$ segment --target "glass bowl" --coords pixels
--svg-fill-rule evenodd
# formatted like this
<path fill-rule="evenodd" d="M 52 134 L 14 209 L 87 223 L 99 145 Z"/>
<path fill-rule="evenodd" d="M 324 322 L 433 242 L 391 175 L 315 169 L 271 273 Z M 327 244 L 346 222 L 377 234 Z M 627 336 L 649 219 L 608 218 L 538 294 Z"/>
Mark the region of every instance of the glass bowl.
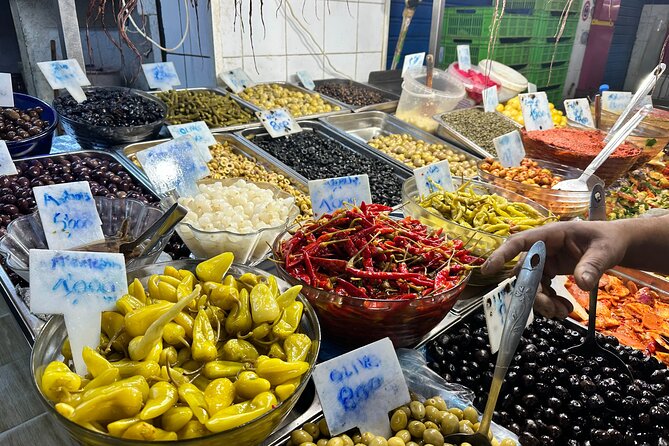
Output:
<path fill-rule="evenodd" d="M 26 94 L 18 93 L 13 93 L 15 107 L 22 110 L 40 106 L 43 110 L 40 119 L 48 123 L 48 125 L 43 132 L 20 141 L 5 141 L 12 158 L 49 154 L 51 149 L 54 133 L 58 123 L 58 116 L 55 110 L 48 104 L 40 99 Z"/>
<path fill-rule="evenodd" d="M 438 294 L 411 300 L 381 299 L 372 299 L 346 296 L 313 287 L 290 275 L 283 266 L 281 243 L 290 237 L 298 227 L 294 226 L 283 232 L 273 244 L 273 256 L 279 276 L 292 285 L 302 285 L 302 292 L 315 309 L 328 339 L 332 339 L 339 344 L 356 347 L 387 337 L 391 339 L 396 348 L 413 346 L 437 325 L 449 312 L 468 283 L 471 273 L 467 273 L 455 287 Z"/>
<path fill-rule="evenodd" d="M 300 208 L 293 204 L 285 221 L 276 226 L 265 228 L 249 233 L 240 233 L 224 230 L 213 231 L 199 229 L 188 223 L 181 223 L 177 225 L 176 231 L 196 258 L 209 258 L 225 252 L 233 252 L 236 262 L 248 265 L 255 265 L 263 261 L 269 253 L 271 245 L 279 233 L 291 225 L 300 213 Z M 269 183 L 253 182 L 259 188 L 271 190 L 277 199 L 293 198 L 290 194 Z M 200 180 L 199 184 L 207 184 L 220 183 L 226 186 L 233 184 L 243 178 L 217 179 Z M 170 206 L 173 202 L 173 198 L 163 201 L 163 206 Z"/>
<path fill-rule="evenodd" d="M 481 160 L 477 162 L 479 178 L 483 181 L 514 192 L 527 198 L 544 207 L 562 219 L 568 219 L 585 214 L 589 208 L 590 192 L 585 192 L 554 190 L 510 180 L 496 176 L 482 169 L 481 165 L 487 160 Z M 583 171 L 579 169 L 548 161 L 536 159 L 530 159 L 549 171 L 563 180 L 579 178 Z M 602 180 L 593 175 L 588 179 L 588 186 L 590 190 L 597 184 L 605 185 Z"/>
<path fill-rule="evenodd" d="M 96 196 L 95 201 L 102 224 L 102 230 L 105 236 L 105 241 L 112 243 L 121 241 L 117 235 L 124 221 L 128 220 L 128 233 L 125 241 L 130 241 L 135 239 L 152 224 L 164 214 L 159 208 L 131 199 L 118 199 Z M 47 249 L 48 245 L 43 231 L 39 213 L 36 211 L 29 215 L 22 216 L 12 221 L 7 227 L 7 233 L 0 240 L 0 255 L 5 257 L 7 266 L 15 272 L 25 280 L 29 282 L 29 249 Z M 143 256 L 127 259 L 126 264 L 127 268 L 137 267 L 155 262 L 165 248 L 174 231 L 169 231 L 150 252 Z"/>
<path fill-rule="evenodd" d="M 258 418 L 234 429 L 199 438 L 174 442 L 158 441 L 145 441 L 123 439 L 102 434 L 87 429 L 65 418 L 56 411 L 52 402 L 48 400 L 42 392 L 40 386 L 41 378 L 44 370 L 51 361 L 62 360 L 61 347 L 67 336 L 65 325 L 62 316 L 53 316 L 46 324 L 35 340 L 31 358 L 31 371 L 35 385 L 49 412 L 68 432 L 72 437 L 82 444 L 98 446 L 166 446 L 175 444 L 192 446 L 219 445 L 252 446 L 258 445 L 271 434 L 294 407 L 308 383 L 317 359 L 320 346 L 321 335 L 319 323 L 314 310 L 303 296 L 297 297 L 305 306 L 298 331 L 308 335 L 312 340 L 311 350 L 307 358 L 310 367 L 295 392 L 287 399 L 277 405 L 273 410 Z M 151 274 L 162 274 L 165 266 L 171 265 L 177 269 L 185 269 L 193 271 L 199 262 L 194 260 L 177 261 L 151 265 L 129 272 L 128 277 L 129 283 L 137 277 L 145 286 Z M 233 264 L 227 272 L 237 277 L 248 272 L 258 275 L 269 276 L 267 272 L 254 268 Z M 282 291 L 289 287 L 283 280 L 277 280 L 279 287 Z"/>
<path fill-rule="evenodd" d="M 411 177 L 404 182 L 402 190 L 402 201 L 404 205 L 404 214 L 417 219 L 429 227 L 442 228 L 449 237 L 459 239 L 465 242 L 465 248 L 469 249 L 473 255 L 486 258 L 508 238 L 479 230 L 466 227 L 445 218 L 441 215 L 430 211 L 420 206 L 420 196 L 416 184 L 415 178 Z M 535 202 L 521 195 L 496 185 L 474 180 L 464 180 L 471 185 L 476 193 L 493 194 L 503 197 L 512 202 L 520 202 L 528 204 L 543 216 L 547 217 L 551 215 L 547 209 Z M 495 284 L 510 276 L 519 258 L 516 258 L 506 263 L 502 271 L 495 275 L 483 276 L 477 267 L 473 272 L 470 281 L 471 285 L 481 286 Z M 456 188 L 463 184 L 463 179 L 453 178 L 453 183 Z"/>

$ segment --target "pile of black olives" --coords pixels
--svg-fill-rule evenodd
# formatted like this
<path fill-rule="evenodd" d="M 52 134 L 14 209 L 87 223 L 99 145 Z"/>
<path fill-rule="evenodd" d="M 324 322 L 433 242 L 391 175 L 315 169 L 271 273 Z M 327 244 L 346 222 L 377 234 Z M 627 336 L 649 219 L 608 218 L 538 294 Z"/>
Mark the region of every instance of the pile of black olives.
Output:
<path fill-rule="evenodd" d="M 165 118 L 165 111 L 158 102 L 137 94 L 128 89 L 119 89 L 113 88 L 107 89 L 99 87 L 86 91 L 87 99 L 80 104 L 68 94 L 56 98 L 53 105 L 59 114 L 76 122 L 101 127 L 127 127 L 138 126 L 155 123 Z"/>
<path fill-rule="evenodd" d="M 50 123 L 41 119 L 43 111 L 42 107 L 36 107 L 23 110 L 16 108 L 0 108 L 0 140 L 17 142 L 41 134 L 49 127 Z"/>
<path fill-rule="evenodd" d="M 640 351 L 622 345 L 613 337 L 598 336 L 601 344 L 615 351 L 629 365 L 634 377 L 633 381 L 601 356 L 585 357 L 570 353 L 565 350 L 581 342 L 582 334 L 562 322 L 538 318 L 524 333 L 501 392 L 494 420 L 519 435 L 522 446 L 552 446 L 628 445 L 651 446 L 666 445 L 669 438 L 669 370 L 655 358 Z M 495 358 L 490 351 L 486 326 L 483 314 L 477 314 L 427 345 L 428 365 L 449 381 L 460 383 L 475 391 L 477 398 L 475 404 L 481 411 L 484 407 L 493 373 Z"/>
<path fill-rule="evenodd" d="M 372 198 L 374 202 L 391 206 L 398 204 L 401 200 L 401 193 L 402 181 L 388 164 L 371 159 L 357 153 L 345 147 L 338 142 L 314 131 L 306 130 L 290 136 L 273 139 L 269 138 L 257 138 L 252 141 L 266 151 L 294 169 L 309 180 L 346 176 L 366 173 L 369 177 Z"/>
<path fill-rule="evenodd" d="M 315 89 L 318 93 L 329 96 L 347 104 L 359 107 L 368 106 L 385 102 L 383 95 L 375 90 L 351 83 L 331 82 L 326 81 L 316 86 Z"/>

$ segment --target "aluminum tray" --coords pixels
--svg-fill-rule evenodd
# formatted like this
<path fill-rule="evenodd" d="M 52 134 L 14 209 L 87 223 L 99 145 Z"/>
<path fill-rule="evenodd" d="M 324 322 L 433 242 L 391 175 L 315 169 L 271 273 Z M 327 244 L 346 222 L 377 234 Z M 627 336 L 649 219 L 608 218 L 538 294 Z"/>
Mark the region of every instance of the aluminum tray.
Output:
<path fill-rule="evenodd" d="M 393 93 L 381 89 L 371 85 L 350 80 L 344 79 L 333 78 L 313 81 L 317 87 L 318 86 L 327 83 L 345 84 L 357 86 L 369 90 L 374 91 L 382 95 L 384 99 L 384 102 L 361 107 L 344 103 L 356 113 L 359 112 L 372 111 L 376 110 L 391 113 L 396 110 L 399 100 L 399 96 Z M 330 100 L 344 102 L 330 96 L 321 94 L 324 97 Z"/>
<path fill-rule="evenodd" d="M 439 124 L 437 131 L 437 135 L 447 140 L 451 141 L 478 156 L 485 158 L 495 158 L 493 155 L 460 133 L 451 126 L 443 121 L 442 117 L 443 115 L 460 111 L 462 109 L 457 109 L 452 111 L 438 114 L 433 117 Z M 496 111 L 495 113 L 507 120 L 519 129 L 523 127 L 513 120 Z M 474 108 L 484 109 L 480 105 Z"/>
<path fill-rule="evenodd" d="M 342 114 L 351 113 L 351 107 L 333 98 L 323 96 L 324 101 L 332 105 L 340 106 L 341 110 L 298 117 L 294 118 L 299 121 L 315 119 L 322 117 Z M 279 85 L 285 88 L 307 94 L 318 94 L 314 92 L 297 85 L 286 82 L 268 82 L 264 83 L 259 83 L 254 85 Z M 232 96 L 242 104 L 244 104 L 257 111 L 263 110 L 257 105 L 243 99 L 237 94 L 231 93 Z"/>

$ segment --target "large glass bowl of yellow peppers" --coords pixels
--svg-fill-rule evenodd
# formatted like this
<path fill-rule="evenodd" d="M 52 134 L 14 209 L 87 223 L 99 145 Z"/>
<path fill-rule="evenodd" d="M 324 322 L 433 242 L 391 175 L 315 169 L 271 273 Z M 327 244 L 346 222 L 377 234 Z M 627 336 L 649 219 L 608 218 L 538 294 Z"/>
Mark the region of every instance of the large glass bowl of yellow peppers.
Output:
<path fill-rule="evenodd" d="M 89 445 L 146 445 L 167 444 L 210 445 L 257 445 L 267 438 L 293 408 L 311 376 L 320 346 L 320 327 L 314 310 L 300 294 L 301 287 L 293 287 L 261 270 L 234 264 L 232 253 L 225 253 L 205 261 L 186 260 L 147 266 L 128 273 L 129 293 L 118 300 L 116 311 L 103 312 L 100 343 L 97 349 L 86 348 L 82 353 L 89 373 L 83 378 L 73 371 L 70 346 L 62 316 L 53 316 L 35 340 L 31 367 L 36 386 L 50 410 L 76 440 Z"/>

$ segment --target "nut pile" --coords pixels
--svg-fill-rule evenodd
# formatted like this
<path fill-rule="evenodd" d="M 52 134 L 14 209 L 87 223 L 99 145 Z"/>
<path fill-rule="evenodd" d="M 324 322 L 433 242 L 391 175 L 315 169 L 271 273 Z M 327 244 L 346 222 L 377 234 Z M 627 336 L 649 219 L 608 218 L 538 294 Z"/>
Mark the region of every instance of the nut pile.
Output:
<path fill-rule="evenodd" d="M 229 127 L 257 121 L 251 112 L 245 110 L 234 100 L 229 96 L 206 90 L 172 90 L 164 92 L 160 92 L 156 95 L 168 105 L 168 114 L 166 120 L 171 124 L 180 124 L 198 121 L 203 121 L 211 128 Z"/>
<path fill-rule="evenodd" d="M 363 107 L 381 103 L 386 101 L 381 93 L 375 90 L 351 83 L 331 82 L 323 82 L 315 87 L 316 92 L 332 97 L 347 104 L 359 107 Z"/>
<path fill-rule="evenodd" d="M 264 109 L 286 108 L 293 117 L 299 117 L 342 110 L 339 106 L 328 103 L 317 93 L 310 93 L 290 88 L 277 84 L 262 84 L 247 88 L 239 94 L 240 97 Z"/>
<path fill-rule="evenodd" d="M 38 135 L 46 130 L 50 126 L 49 122 L 41 120 L 41 115 L 44 111 L 40 106 L 23 110 L 16 108 L 4 108 L 0 107 L 0 140 L 11 141 L 16 142 Z"/>
<path fill-rule="evenodd" d="M 491 154 L 496 155 L 493 139 L 518 129 L 514 124 L 504 117 L 495 112 L 485 112 L 477 108 L 471 108 L 447 113 L 441 116 L 443 121 L 455 130 Z"/>
<path fill-rule="evenodd" d="M 394 134 L 385 136 L 378 136 L 368 142 L 369 145 L 414 168 L 420 167 L 444 160 L 448 160 L 451 172 L 454 176 L 470 178 L 477 176 L 476 164 L 475 160 L 461 152 L 457 152 L 449 148 L 443 144 L 432 144 L 407 134 Z"/>
<path fill-rule="evenodd" d="M 529 185 L 540 186 L 538 187 L 549 189 L 556 185 L 562 179 L 555 175 L 548 169 L 540 167 L 536 161 L 526 158 L 522 160 L 520 166 L 508 168 L 503 167 L 499 161 L 490 158 L 483 161 L 480 166 L 481 170 L 489 173 L 497 177 Z"/>

